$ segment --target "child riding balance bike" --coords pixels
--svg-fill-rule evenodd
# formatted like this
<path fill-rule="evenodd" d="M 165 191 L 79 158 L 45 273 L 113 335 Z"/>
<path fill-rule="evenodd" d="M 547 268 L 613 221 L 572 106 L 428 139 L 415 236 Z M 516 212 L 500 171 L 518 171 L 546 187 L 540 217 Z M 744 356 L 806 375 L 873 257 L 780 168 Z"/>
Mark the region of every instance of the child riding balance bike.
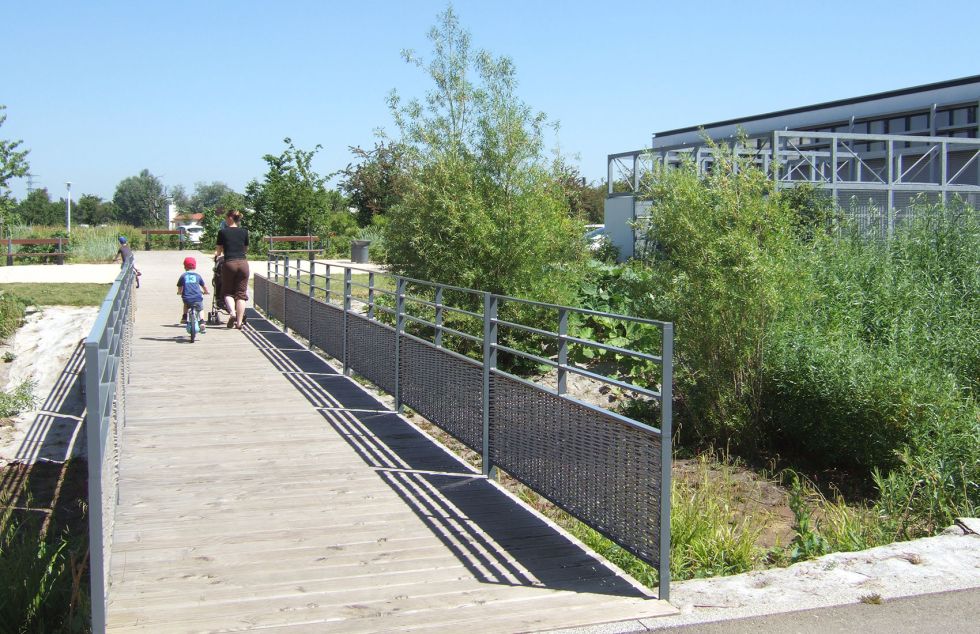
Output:
<path fill-rule="evenodd" d="M 210 293 L 203 278 L 196 270 L 196 260 L 192 257 L 186 257 L 183 262 L 185 271 L 180 277 L 177 284 L 177 292 L 181 297 L 185 309 L 180 322 L 186 321 L 187 329 L 192 343 L 197 333 L 204 334 L 206 330 L 205 323 L 201 316 L 203 308 L 203 296 Z"/>

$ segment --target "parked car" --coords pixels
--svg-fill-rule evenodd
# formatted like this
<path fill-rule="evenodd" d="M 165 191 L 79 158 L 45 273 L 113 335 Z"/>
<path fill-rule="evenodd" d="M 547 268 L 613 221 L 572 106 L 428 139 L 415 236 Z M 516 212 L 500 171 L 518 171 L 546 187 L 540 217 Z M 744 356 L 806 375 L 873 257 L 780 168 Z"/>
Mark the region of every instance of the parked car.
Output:
<path fill-rule="evenodd" d="M 594 251 L 598 250 L 606 239 L 604 224 L 591 224 L 586 226 L 587 231 L 584 236 L 590 250 Z"/>
<path fill-rule="evenodd" d="M 199 224 L 189 224 L 183 226 L 187 241 L 194 244 L 200 243 L 205 228 Z"/>

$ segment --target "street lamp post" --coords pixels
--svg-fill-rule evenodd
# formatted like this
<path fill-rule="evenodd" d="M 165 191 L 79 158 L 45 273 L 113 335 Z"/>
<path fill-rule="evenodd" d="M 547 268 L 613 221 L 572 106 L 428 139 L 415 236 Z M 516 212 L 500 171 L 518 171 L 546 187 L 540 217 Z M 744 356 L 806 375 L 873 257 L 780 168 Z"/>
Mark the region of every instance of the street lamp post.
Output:
<path fill-rule="evenodd" d="M 66 213 L 66 224 L 67 232 L 70 236 L 71 230 L 71 181 L 66 182 L 67 190 Z"/>

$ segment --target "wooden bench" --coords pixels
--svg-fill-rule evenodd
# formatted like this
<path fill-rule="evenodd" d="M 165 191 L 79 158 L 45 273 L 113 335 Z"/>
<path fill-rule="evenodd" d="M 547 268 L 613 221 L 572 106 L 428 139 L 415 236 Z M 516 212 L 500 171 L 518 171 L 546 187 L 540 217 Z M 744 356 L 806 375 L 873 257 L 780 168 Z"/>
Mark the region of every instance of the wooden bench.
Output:
<path fill-rule="evenodd" d="M 152 229 L 145 229 L 141 231 L 145 238 L 145 250 L 151 250 L 151 244 L 150 235 L 178 235 L 178 249 L 183 251 L 186 231 L 181 227 L 174 230 Z"/>
<path fill-rule="evenodd" d="M 269 236 L 266 238 L 269 243 L 269 251 L 279 253 L 302 252 L 311 254 L 323 250 L 322 247 L 318 248 L 314 247 L 314 243 L 319 243 L 320 239 L 318 236 L 305 235 L 303 236 Z M 306 243 L 307 249 L 275 249 L 276 243 L 298 243 Z"/>
<path fill-rule="evenodd" d="M 306 236 L 269 236 L 266 238 L 269 243 L 269 254 L 286 254 L 295 253 L 306 254 L 310 261 L 315 260 L 315 255 L 323 251 L 323 246 L 315 247 L 314 244 L 320 243 L 320 238 L 317 236 L 304 235 Z M 278 243 L 305 243 L 308 248 L 290 249 L 278 249 L 274 247 Z"/>
<path fill-rule="evenodd" d="M 17 239 L 6 239 L 0 240 L 0 244 L 5 244 L 7 252 L 6 262 L 7 266 L 13 266 L 14 258 L 25 257 L 55 258 L 58 265 L 64 265 L 64 244 L 65 238 L 57 237 L 59 238 L 39 238 Z M 14 252 L 12 247 L 16 246 L 29 245 L 57 245 L 57 251 L 39 252 Z"/>

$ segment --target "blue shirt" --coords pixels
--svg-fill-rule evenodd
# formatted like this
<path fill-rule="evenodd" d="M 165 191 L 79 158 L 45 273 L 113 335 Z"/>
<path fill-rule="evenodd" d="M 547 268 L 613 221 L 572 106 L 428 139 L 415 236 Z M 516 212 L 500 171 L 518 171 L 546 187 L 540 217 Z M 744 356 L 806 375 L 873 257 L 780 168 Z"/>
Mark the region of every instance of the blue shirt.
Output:
<path fill-rule="evenodd" d="M 203 301 L 203 290 L 206 286 L 203 277 L 195 271 L 188 271 L 180 276 L 177 285 L 181 292 L 181 297 L 185 303 L 195 303 Z"/>

